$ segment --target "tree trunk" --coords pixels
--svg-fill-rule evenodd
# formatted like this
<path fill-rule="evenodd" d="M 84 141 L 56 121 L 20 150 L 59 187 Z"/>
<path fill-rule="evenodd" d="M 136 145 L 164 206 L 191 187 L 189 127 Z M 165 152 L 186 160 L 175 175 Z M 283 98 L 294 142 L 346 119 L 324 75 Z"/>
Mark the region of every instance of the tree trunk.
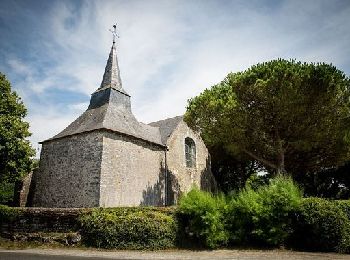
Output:
<path fill-rule="evenodd" d="M 283 147 L 283 143 L 279 135 L 279 132 L 276 128 L 275 135 L 276 133 L 277 145 L 277 164 L 276 171 L 277 175 L 283 175 L 286 173 L 285 168 L 285 151 Z"/>
<path fill-rule="evenodd" d="M 278 155 L 277 162 L 277 170 L 276 168 L 277 175 L 284 175 L 286 173 L 285 166 L 285 155 L 283 149 L 281 149 L 278 154 L 277 157 Z"/>
<path fill-rule="evenodd" d="M 279 136 L 278 131 L 275 132 L 277 132 L 276 136 L 277 135 L 277 168 L 276 166 L 277 175 L 282 175 L 286 173 L 286 170 L 284 166 L 284 154 L 283 143 Z"/>

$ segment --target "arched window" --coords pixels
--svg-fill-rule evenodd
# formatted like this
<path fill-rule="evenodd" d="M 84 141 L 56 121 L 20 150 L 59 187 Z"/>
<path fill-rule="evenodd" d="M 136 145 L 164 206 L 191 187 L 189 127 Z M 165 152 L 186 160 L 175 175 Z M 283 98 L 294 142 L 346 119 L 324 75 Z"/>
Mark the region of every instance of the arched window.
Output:
<path fill-rule="evenodd" d="M 186 166 L 189 167 L 195 167 L 196 165 L 196 148 L 194 140 L 188 137 L 186 138 L 185 139 L 185 152 Z"/>

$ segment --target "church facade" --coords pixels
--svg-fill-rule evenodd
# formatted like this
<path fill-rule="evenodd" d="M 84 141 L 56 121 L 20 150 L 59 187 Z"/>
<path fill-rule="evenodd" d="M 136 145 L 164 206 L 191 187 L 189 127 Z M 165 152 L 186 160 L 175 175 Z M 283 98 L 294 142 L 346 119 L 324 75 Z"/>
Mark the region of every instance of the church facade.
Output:
<path fill-rule="evenodd" d="M 99 88 L 92 94 L 89 106 L 85 112 L 59 134 L 43 142 L 38 170 L 33 174 L 31 187 L 32 193 L 31 206 L 38 207 L 106 207 L 147 205 L 158 206 L 163 206 L 176 204 L 180 195 L 190 190 L 194 185 L 208 191 L 214 191 L 216 186 L 210 167 L 210 157 L 207 149 L 199 134 L 190 129 L 180 116 L 146 124 L 138 122 L 131 110 L 130 96 L 122 87 L 115 43 L 113 42 L 101 84 Z"/>

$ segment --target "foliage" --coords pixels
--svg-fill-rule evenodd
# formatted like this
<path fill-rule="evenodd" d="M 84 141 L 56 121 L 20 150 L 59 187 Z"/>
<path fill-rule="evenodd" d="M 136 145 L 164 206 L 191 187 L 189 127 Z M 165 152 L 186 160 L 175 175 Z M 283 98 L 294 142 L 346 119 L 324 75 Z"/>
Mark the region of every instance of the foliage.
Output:
<path fill-rule="evenodd" d="M 257 175 L 259 174 L 255 173 L 251 175 L 250 176 L 246 181 L 246 184 L 244 185 L 247 185 L 254 190 L 257 190 L 262 186 L 269 184 L 270 178 L 271 177 L 267 174 L 261 175 Z"/>
<path fill-rule="evenodd" d="M 85 243 L 92 246 L 104 248 L 131 249 L 155 249 L 170 248 L 175 246 L 177 234 L 177 226 L 174 217 L 169 210 L 158 210 L 151 208 L 118 208 L 114 209 L 95 209 L 88 213 L 83 214 L 80 218 L 82 229 L 82 236 Z"/>
<path fill-rule="evenodd" d="M 259 170 L 258 165 L 252 160 L 246 156 L 242 156 L 235 155 L 227 151 L 223 145 L 219 144 L 213 146 L 208 146 L 208 149 L 211 156 L 211 169 L 220 190 L 227 194 L 232 191 L 242 189 L 245 185 L 246 181 Z"/>
<path fill-rule="evenodd" d="M 21 179 L 32 170 L 32 165 L 33 163 L 31 157 L 34 156 L 34 151 L 31 147 L 28 140 L 25 139 L 30 136 L 28 123 L 23 121 L 23 119 L 26 115 L 26 108 L 17 94 L 11 90 L 11 85 L 4 75 L 0 73 L 0 185 L 6 185 Z M 0 196 L 3 198 L 8 195 L 8 191 L 4 191 Z"/>
<path fill-rule="evenodd" d="M 343 165 L 338 167 L 333 167 L 325 169 L 315 172 L 309 172 L 305 174 L 300 174 L 295 176 L 295 180 L 302 186 L 306 197 L 318 197 L 336 199 L 348 199 L 350 196 L 350 162 L 348 162 Z"/>
<path fill-rule="evenodd" d="M 225 219 L 226 201 L 224 195 L 220 195 L 214 196 L 210 193 L 198 190 L 196 187 L 180 199 L 178 211 L 186 232 L 189 235 L 193 234 L 195 238 L 200 240 L 201 244 L 205 245 L 206 247 L 213 248 L 224 245 L 228 242 L 229 235 L 225 225 Z"/>
<path fill-rule="evenodd" d="M 301 205 L 297 211 L 294 223 L 295 227 L 294 233 L 290 240 L 292 245 L 298 248 L 307 250 L 324 251 L 349 252 L 350 246 L 350 222 L 346 215 L 336 203 L 319 198 L 307 198 L 302 201 Z"/>
<path fill-rule="evenodd" d="M 318 198 L 312 198 L 300 199 L 300 192 L 290 179 L 283 177 L 278 177 L 268 185 L 262 186 L 255 191 L 248 186 L 240 192 L 226 198 L 222 195 L 213 196 L 205 192 L 194 190 L 181 199 L 181 208 L 163 208 L 143 207 L 84 209 L 73 215 L 69 214 L 72 221 L 67 222 L 67 218 L 39 210 L 31 210 L 24 208 L 16 208 L 0 205 L 0 225 L 8 231 L 21 230 L 32 232 L 38 228 L 43 229 L 38 223 L 47 222 L 44 232 L 62 232 L 62 227 L 68 228 L 67 232 L 80 230 L 85 245 L 104 248 L 131 249 L 157 249 L 170 248 L 179 245 L 178 236 L 185 233 L 202 242 L 206 247 L 215 248 L 227 245 L 249 245 L 290 246 L 296 249 L 326 251 L 350 252 L 350 201 L 329 201 Z M 75 225 L 78 217 L 80 225 Z"/>
<path fill-rule="evenodd" d="M 350 81 L 348 77 L 334 66 L 322 63 L 310 64 L 279 59 L 255 65 L 243 72 L 231 73 L 220 83 L 205 91 L 193 99 L 189 100 L 185 120 L 189 125 L 200 132 L 205 142 L 210 146 L 218 144 L 224 144 L 225 148 L 233 154 L 245 154 L 272 172 L 285 172 L 295 174 L 318 170 L 339 165 L 348 159 L 349 152 L 350 92 Z"/>
<path fill-rule="evenodd" d="M 0 205 L 0 225 L 3 223 L 9 223 L 14 221 L 24 214 L 24 210 L 20 208 L 15 208 L 3 205 Z"/>
<path fill-rule="evenodd" d="M 346 215 L 349 220 L 350 220 L 350 200 L 337 200 L 333 202 L 337 205 L 337 206 L 341 208 L 341 209 Z"/>
<path fill-rule="evenodd" d="M 230 241 L 236 244 L 260 244 L 264 245 L 275 246 L 283 244 L 292 231 L 291 220 L 290 214 L 293 212 L 300 202 L 301 198 L 301 191 L 289 177 L 279 176 L 271 180 L 268 185 L 259 186 L 255 191 L 249 185 L 244 189 L 226 198 L 222 195 L 214 196 L 208 193 L 194 189 L 180 199 L 179 210 L 180 214 L 185 215 L 187 233 L 193 233 L 196 238 L 201 240 L 206 247 L 214 248 L 225 245 Z"/>
<path fill-rule="evenodd" d="M 284 244 L 292 230 L 290 214 L 297 208 L 301 200 L 301 191 L 290 178 L 282 176 L 278 176 L 272 179 L 268 185 L 259 186 L 255 191 L 249 185 L 235 196 L 231 199 L 230 205 L 229 216 L 228 214 L 230 224 L 231 238 L 234 243 L 241 243 L 245 244 L 250 243 L 272 246 L 278 246 Z"/>
<path fill-rule="evenodd" d="M 14 195 L 15 183 L 11 182 L 4 181 L 0 183 L 0 204 L 6 205 L 10 205 L 13 203 Z"/>

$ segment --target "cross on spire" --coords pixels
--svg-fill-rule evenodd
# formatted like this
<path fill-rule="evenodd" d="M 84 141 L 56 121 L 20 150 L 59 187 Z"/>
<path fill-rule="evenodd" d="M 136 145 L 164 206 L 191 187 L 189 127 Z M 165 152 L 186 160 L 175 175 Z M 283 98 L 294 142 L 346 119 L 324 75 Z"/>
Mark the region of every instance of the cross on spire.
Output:
<path fill-rule="evenodd" d="M 122 83 L 121 80 L 119 67 L 118 63 L 117 54 L 115 43 L 116 37 L 119 38 L 119 37 L 116 31 L 116 27 L 117 23 L 113 24 L 113 29 L 108 30 L 111 31 L 113 35 L 113 42 L 107 63 L 105 69 L 105 70 L 101 84 L 99 88 L 97 89 L 99 90 L 107 88 L 112 88 L 128 96 L 129 96 L 122 87 Z"/>
<path fill-rule="evenodd" d="M 119 34 L 118 36 L 116 29 L 117 23 L 116 23 L 114 24 L 113 25 L 113 29 L 109 29 L 110 33 L 111 32 L 113 36 L 113 43 L 115 43 L 116 38 L 119 38 Z"/>

